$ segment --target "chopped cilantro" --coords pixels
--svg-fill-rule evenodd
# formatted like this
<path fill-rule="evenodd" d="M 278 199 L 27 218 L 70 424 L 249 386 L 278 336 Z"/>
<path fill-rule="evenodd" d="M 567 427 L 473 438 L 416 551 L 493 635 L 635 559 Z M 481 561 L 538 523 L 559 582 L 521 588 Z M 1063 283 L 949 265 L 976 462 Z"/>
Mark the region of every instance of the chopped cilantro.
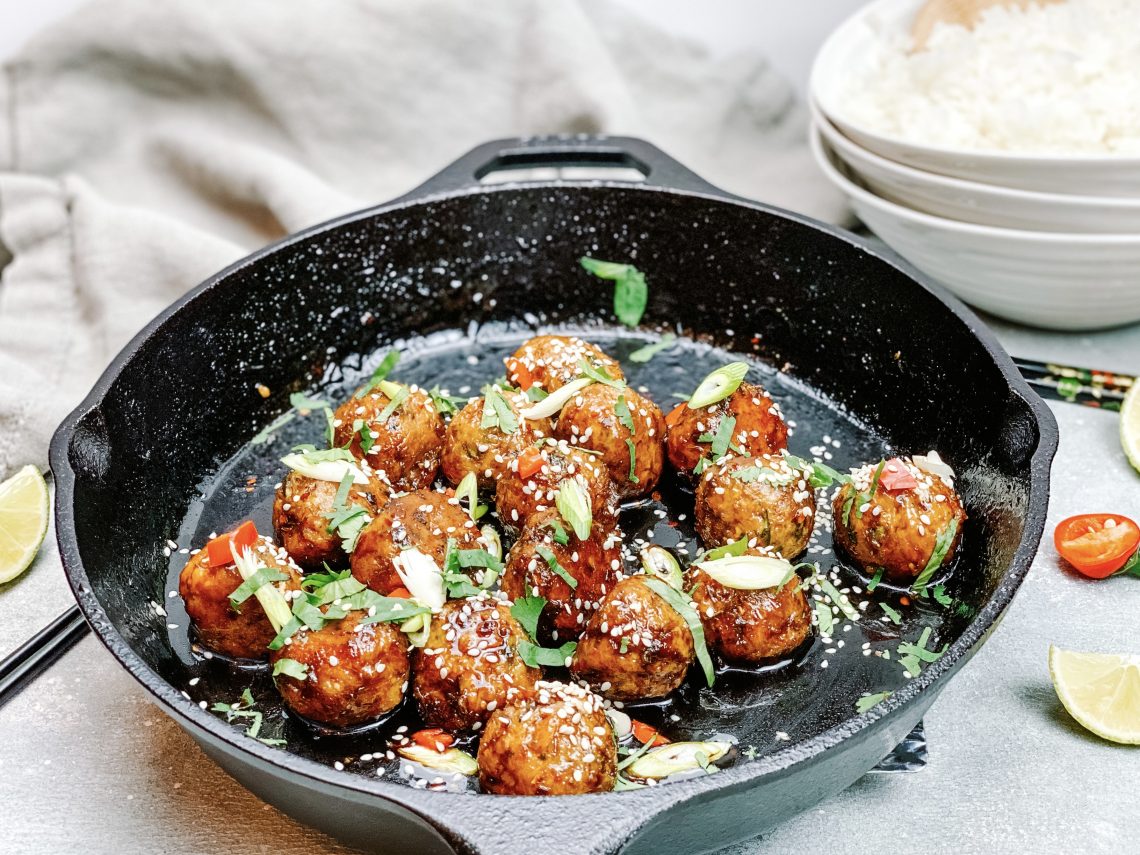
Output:
<path fill-rule="evenodd" d="M 614 313 L 624 325 L 636 328 L 644 314 L 648 299 L 648 289 L 645 276 L 634 265 L 602 261 L 585 256 L 580 259 L 581 266 L 589 272 L 602 279 L 613 281 L 615 285 L 613 301 Z"/>
<path fill-rule="evenodd" d="M 618 397 L 615 403 L 614 409 L 619 422 L 629 430 L 632 434 L 636 434 L 636 426 L 623 392 Z"/>
<path fill-rule="evenodd" d="M 547 648 L 539 646 L 530 641 L 523 639 L 516 644 L 516 651 L 525 664 L 531 667 L 545 666 L 550 667 L 565 667 L 567 659 L 571 657 L 576 649 L 578 643 L 571 641 L 565 643 L 558 648 Z"/>
<path fill-rule="evenodd" d="M 523 597 L 514 601 L 510 610 L 512 615 L 519 623 L 531 639 L 536 638 L 538 623 L 543 609 L 548 601 L 542 597 Z"/>
<path fill-rule="evenodd" d="M 855 702 L 855 706 L 858 713 L 864 713 L 891 696 L 892 692 L 888 691 L 884 691 L 878 693 L 865 695 L 861 697 Z"/>

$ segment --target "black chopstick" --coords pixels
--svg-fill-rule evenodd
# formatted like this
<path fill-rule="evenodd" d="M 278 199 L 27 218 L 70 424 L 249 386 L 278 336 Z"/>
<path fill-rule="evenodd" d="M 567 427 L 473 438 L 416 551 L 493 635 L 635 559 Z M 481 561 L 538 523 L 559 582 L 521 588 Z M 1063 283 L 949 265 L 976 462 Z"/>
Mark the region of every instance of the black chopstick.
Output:
<path fill-rule="evenodd" d="M 1026 381 L 1044 398 L 1109 410 L 1119 410 L 1125 394 L 1137 381 L 1135 376 L 1021 359 L 1014 357 L 1014 361 Z"/>
<path fill-rule="evenodd" d="M 12 653 L 0 662 L 0 707 L 13 698 L 26 685 L 45 670 L 76 643 L 86 633 L 88 626 L 81 613 L 78 605 L 74 605 Z"/>

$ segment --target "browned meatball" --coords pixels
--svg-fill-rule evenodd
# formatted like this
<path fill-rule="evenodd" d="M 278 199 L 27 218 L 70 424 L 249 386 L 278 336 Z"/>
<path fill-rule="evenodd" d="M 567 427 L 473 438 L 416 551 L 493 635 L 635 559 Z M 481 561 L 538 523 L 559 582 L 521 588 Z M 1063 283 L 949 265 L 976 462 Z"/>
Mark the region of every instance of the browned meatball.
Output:
<path fill-rule="evenodd" d="M 574 677 L 585 682 L 606 698 L 621 701 L 660 698 L 670 694 L 682 683 L 695 654 L 692 636 L 681 616 L 645 583 L 645 577 L 633 576 L 620 581 L 604 598 L 600 607 L 590 619 L 574 653 L 570 669 Z"/>
<path fill-rule="evenodd" d="M 244 580 L 233 563 L 218 566 L 210 565 L 207 549 L 202 549 L 193 554 L 179 576 L 179 590 L 200 644 L 212 652 L 235 658 L 265 659 L 268 655 L 267 645 L 276 637 L 276 631 L 256 597 L 250 597 L 235 610 L 228 599 Z M 300 591 L 301 574 L 284 550 L 274 546 L 268 538 L 261 538 L 252 550 L 259 567 L 268 567 L 289 577 L 276 585 L 283 593 Z"/>
<path fill-rule="evenodd" d="M 695 501 L 695 528 L 708 549 L 746 538 L 750 546 L 770 547 L 786 558 L 794 558 L 804 551 L 812 534 L 816 505 L 815 490 L 808 484 L 806 473 L 801 469 L 791 467 L 782 456 L 729 457 L 707 467 L 698 482 Z"/>
<path fill-rule="evenodd" d="M 556 335 L 541 335 L 527 340 L 505 362 L 508 382 L 526 392 L 533 384 L 549 393 L 554 391 L 582 375 L 580 364 L 583 359 L 592 367 L 604 369 L 612 379 L 622 379 L 624 375 L 618 362 L 607 355 L 594 345 L 576 337 Z"/>
<path fill-rule="evenodd" d="M 396 708 L 400 703 L 407 688 L 410 671 L 407 637 L 393 623 L 371 623 L 357 629 L 367 617 L 365 611 L 354 611 L 341 620 L 328 623 L 318 631 L 301 630 L 272 656 L 272 663 L 287 657 L 306 666 L 307 672 L 302 680 L 283 673 L 276 675 L 274 681 L 286 705 L 299 716 L 334 727 L 348 728 L 374 720 Z"/>
<path fill-rule="evenodd" d="M 512 458 L 505 472 L 496 484 L 496 505 L 499 516 L 503 523 L 513 529 L 519 529 L 531 514 L 554 507 L 561 483 L 568 478 L 574 478 L 590 498 L 593 516 L 599 520 L 614 520 L 617 512 L 616 490 L 606 467 L 599 457 L 571 446 L 566 442 L 549 440 Z"/>
<path fill-rule="evenodd" d="M 956 520 L 956 531 L 941 562 L 943 567 L 952 560 L 962 536 L 963 525 L 967 516 L 960 499 L 952 485 L 939 476 L 925 472 L 909 461 L 895 458 L 884 465 L 903 468 L 911 475 L 915 486 L 902 489 L 888 489 L 881 482 L 871 495 L 871 483 L 876 464 L 852 472 L 853 483 L 846 484 L 837 492 L 833 504 L 835 543 L 872 575 L 881 567 L 888 578 L 900 581 L 910 581 L 922 572 L 933 554 L 938 537 Z M 893 483 L 890 473 L 886 473 L 888 483 Z"/>
<path fill-rule="evenodd" d="M 433 620 L 427 643 L 414 656 L 414 693 L 421 717 L 428 724 L 452 731 L 479 730 L 494 710 L 505 707 L 531 689 L 542 676 L 540 669 L 528 667 L 516 654 L 515 645 L 525 638 L 525 633 L 510 612 L 510 604 L 485 596 L 449 601 Z"/>
<path fill-rule="evenodd" d="M 727 398 L 707 407 L 691 410 L 685 402 L 679 405 L 668 415 L 667 452 L 669 461 L 679 473 L 691 477 L 703 458 L 711 458 L 711 442 L 699 440 L 702 435 L 716 436 L 726 418 L 735 419 L 731 435 L 731 444 L 736 448 L 729 448 L 725 454 L 742 454 L 748 456 L 777 453 L 787 447 L 787 427 L 778 406 L 761 387 L 745 382 Z"/>
<path fill-rule="evenodd" d="M 332 565 L 342 564 L 347 558 L 340 538 L 328 529 L 339 484 L 311 478 L 294 471 L 289 471 L 276 493 L 273 510 L 273 524 L 277 538 L 296 563 L 308 570 L 318 570 L 326 562 Z M 373 478 L 367 485 L 353 486 L 345 504 L 361 508 L 370 516 L 388 500 L 388 486 Z"/>
<path fill-rule="evenodd" d="M 794 577 L 782 587 L 757 590 L 741 590 L 725 586 L 714 580 L 694 563 L 687 573 L 685 588 L 692 591 L 693 606 L 701 619 L 707 643 L 727 662 L 740 665 L 756 665 L 789 654 L 807 640 L 811 627 L 811 611 L 799 579 Z M 768 554 L 758 549 L 750 549 L 746 554 Z"/>
<path fill-rule="evenodd" d="M 551 424 L 548 418 L 530 420 L 519 418 L 519 413 L 532 405 L 526 396 L 516 392 L 502 391 L 501 396 L 518 420 L 518 428 L 507 434 L 499 427 L 481 428 L 486 398 L 478 398 L 471 401 L 454 415 L 448 427 L 442 459 L 442 469 L 444 476 L 453 486 L 469 473 L 474 472 L 482 489 L 493 489 L 497 480 L 502 477 L 512 456 L 551 433 Z"/>
<path fill-rule="evenodd" d="M 606 384 L 596 383 L 582 390 L 563 407 L 555 428 L 555 437 L 576 446 L 600 452 L 619 495 L 625 497 L 648 495 L 657 484 L 663 467 L 665 431 L 664 418 L 656 404 L 628 387 L 619 389 Z M 633 431 L 627 426 L 632 421 Z"/>
<path fill-rule="evenodd" d="M 336 445 L 349 447 L 353 455 L 369 463 L 381 479 L 398 490 L 416 490 L 429 486 L 433 481 L 439 466 L 445 432 L 445 425 L 430 396 L 416 386 L 404 386 L 407 396 L 381 423 L 380 419 L 392 400 L 377 387 L 360 398 L 353 397 L 339 406 L 334 413 L 334 437 Z M 364 441 L 361 433 L 366 427 L 370 432 L 369 441 Z M 363 448 L 371 442 L 366 453 Z"/>
<path fill-rule="evenodd" d="M 577 685 L 539 681 L 530 696 L 494 713 L 488 720 L 478 749 L 479 781 L 484 792 L 507 795 L 568 795 L 612 790 L 616 779 L 616 743 L 600 697 Z"/>
<path fill-rule="evenodd" d="M 564 641 L 576 638 L 607 593 L 620 580 L 621 558 L 621 540 L 618 532 L 595 521 L 586 540 L 580 540 L 555 509 L 532 515 L 509 554 L 501 581 L 501 589 L 511 600 L 533 595 L 547 599 L 539 624 L 539 636 L 544 640 Z M 572 587 L 552 565 L 548 556 L 577 584 Z M 558 543 L 557 525 L 565 535 L 567 544 Z"/>
<path fill-rule="evenodd" d="M 381 594 L 386 594 L 404 585 L 392 561 L 405 549 L 413 547 L 432 558 L 442 570 L 446 556 L 448 538 L 455 538 L 457 549 L 483 549 L 480 532 L 465 510 L 461 508 L 453 490 L 442 491 L 420 490 L 390 499 L 358 536 L 356 547 L 351 556 L 352 575 L 362 583 Z"/>

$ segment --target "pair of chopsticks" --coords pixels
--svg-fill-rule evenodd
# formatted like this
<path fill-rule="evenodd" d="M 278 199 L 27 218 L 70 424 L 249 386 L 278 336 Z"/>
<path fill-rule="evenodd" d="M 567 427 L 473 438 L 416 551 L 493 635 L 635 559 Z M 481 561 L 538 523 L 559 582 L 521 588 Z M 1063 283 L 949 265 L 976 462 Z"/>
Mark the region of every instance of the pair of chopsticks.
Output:
<path fill-rule="evenodd" d="M 1119 410 L 1125 394 L 1137 381 L 1137 377 L 1014 358 L 1014 362 L 1027 382 L 1044 398 L 1109 410 Z M 53 663 L 87 632 L 88 628 L 76 604 L 38 633 L 0 663 L 0 707 Z"/>
<path fill-rule="evenodd" d="M 0 707 L 2 707 L 85 635 L 89 628 L 82 615 L 78 605 L 74 605 L 3 660 L 0 664 Z"/>

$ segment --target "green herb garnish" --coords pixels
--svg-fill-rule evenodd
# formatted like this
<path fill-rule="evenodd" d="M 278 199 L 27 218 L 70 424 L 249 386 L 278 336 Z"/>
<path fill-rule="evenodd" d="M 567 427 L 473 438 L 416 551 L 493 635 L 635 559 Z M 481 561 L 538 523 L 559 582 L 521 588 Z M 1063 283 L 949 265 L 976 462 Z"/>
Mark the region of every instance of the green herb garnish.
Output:
<path fill-rule="evenodd" d="M 298 680 L 304 680 L 308 674 L 308 666 L 291 658 L 282 658 L 275 661 L 272 671 L 273 677 L 283 674 Z"/>
<path fill-rule="evenodd" d="M 733 433 L 735 429 L 736 421 L 735 416 L 725 415 L 720 421 L 715 435 L 711 436 L 711 444 L 710 451 L 713 462 L 718 460 L 726 455 L 730 448 Z M 703 438 L 709 434 L 702 434 Z M 698 441 L 707 441 L 701 439 Z"/>
<path fill-rule="evenodd" d="M 820 601 L 815 601 L 814 605 L 814 609 L 820 634 L 824 636 L 830 636 L 834 625 L 834 620 L 831 608 L 826 602 Z"/>
<path fill-rule="evenodd" d="M 428 393 L 437 412 L 443 415 L 454 415 L 462 407 L 466 404 L 466 399 L 461 397 L 451 396 L 440 390 L 438 385 L 432 387 Z"/>
<path fill-rule="evenodd" d="M 536 385 L 533 385 L 527 389 L 525 393 L 529 401 L 537 403 L 550 396 L 548 393 L 540 387 Z"/>
<path fill-rule="evenodd" d="M 933 629 L 927 625 L 923 630 L 917 643 L 901 642 L 896 649 L 900 656 L 899 660 L 910 677 L 917 677 L 921 672 L 923 663 L 931 663 L 936 661 L 945 653 L 949 645 L 944 645 L 940 651 L 929 651 L 926 647 Z"/>
<path fill-rule="evenodd" d="M 867 585 L 867 591 L 873 593 L 880 583 L 884 575 L 885 571 L 885 567 L 878 567 L 873 577 Z"/>
<path fill-rule="evenodd" d="M 925 590 L 931 579 L 939 569 L 954 540 L 957 531 L 958 521 L 956 517 L 951 519 L 948 525 L 937 535 L 932 553 L 926 565 L 912 584 L 911 590 L 925 595 Z"/>
<path fill-rule="evenodd" d="M 644 275 L 634 265 L 602 261 L 585 256 L 580 259 L 580 264 L 585 270 L 602 279 L 615 282 L 613 303 L 614 313 L 623 324 L 630 327 L 636 327 L 643 316 L 647 305 L 648 295 L 647 283 Z"/>
<path fill-rule="evenodd" d="M 516 645 L 516 651 L 525 664 L 531 667 L 545 666 L 550 667 L 565 667 L 567 659 L 572 656 L 577 646 L 577 642 L 570 641 L 565 643 L 558 648 L 548 648 L 542 647 L 528 640 L 522 639 Z"/>
<path fill-rule="evenodd" d="M 649 361 L 657 354 L 671 347 L 676 342 L 676 336 L 671 333 L 666 333 L 658 342 L 646 345 L 630 353 L 628 358 L 632 361 L 638 363 L 645 363 Z"/>
<path fill-rule="evenodd" d="M 355 396 L 358 400 L 364 397 L 381 382 L 385 380 L 391 371 L 399 361 L 400 355 L 398 351 L 392 350 L 387 353 L 381 362 L 373 372 L 367 384 L 358 391 Z"/>
<path fill-rule="evenodd" d="M 900 612 L 899 612 L 889 605 L 885 603 L 879 603 L 882 610 L 889 620 L 896 625 L 901 625 L 902 618 Z"/>
<path fill-rule="evenodd" d="M 884 691 L 878 693 L 866 695 L 859 698 L 855 703 L 855 707 L 858 713 L 864 713 L 891 696 L 892 692 L 888 691 Z"/>
<path fill-rule="evenodd" d="M 953 604 L 953 598 L 947 592 L 943 583 L 933 586 L 932 593 L 933 598 L 942 606 L 948 608 Z"/>
<path fill-rule="evenodd" d="M 275 569 L 267 567 L 259 567 L 255 573 L 241 583 L 229 596 L 230 606 L 236 611 L 240 612 L 240 606 L 259 589 L 264 585 L 286 580 L 287 576 Z"/>
<path fill-rule="evenodd" d="M 409 395 L 409 390 L 405 387 L 401 386 L 390 398 L 389 402 L 381 411 L 377 417 L 376 421 L 380 423 L 386 422 L 405 402 Z"/>
<path fill-rule="evenodd" d="M 639 482 L 639 478 L 636 474 L 636 447 L 633 439 L 625 439 L 629 451 L 630 463 L 628 477 L 628 481 L 635 483 Z"/>
<path fill-rule="evenodd" d="M 593 522 L 592 511 L 590 500 L 585 491 L 575 478 L 568 478 L 560 484 L 556 500 L 556 507 L 562 517 L 575 533 L 579 539 L 584 541 L 589 538 Z"/>
<path fill-rule="evenodd" d="M 656 578 L 645 578 L 643 582 L 669 604 L 684 620 L 692 636 L 697 658 L 703 670 L 708 685 L 713 686 L 715 679 L 715 671 L 707 648 L 702 624 L 690 599 L 682 593 L 673 588 L 663 580 Z"/>
<path fill-rule="evenodd" d="M 628 429 L 632 434 L 636 434 L 636 426 L 623 392 L 618 397 L 615 403 L 615 413 L 620 423 Z"/>
<path fill-rule="evenodd" d="M 547 603 L 546 599 L 542 597 L 523 597 L 514 601 L 510 612 L 523 628 L 529 637 L 533 639 L 537 636 L 537 627 L 543 610 Z"/>
<path fill-rule="evenodd" d="M 748 536 L 743 536 L 737 540 L 705 552 L 700 558 L 701 561 L 710 561 L 729 556 L 741 556 L 748 550 Z"/>
<path fill-rule="evenodd" d="M 535 549 L 546 562 L 550 569 L 564 581 L 573 589 L 576 589 L 578 585 L 578 580 L 571 575 L 559 562 L 557 558 L 551 550 L 544 546 L 538 545 Z"/>

